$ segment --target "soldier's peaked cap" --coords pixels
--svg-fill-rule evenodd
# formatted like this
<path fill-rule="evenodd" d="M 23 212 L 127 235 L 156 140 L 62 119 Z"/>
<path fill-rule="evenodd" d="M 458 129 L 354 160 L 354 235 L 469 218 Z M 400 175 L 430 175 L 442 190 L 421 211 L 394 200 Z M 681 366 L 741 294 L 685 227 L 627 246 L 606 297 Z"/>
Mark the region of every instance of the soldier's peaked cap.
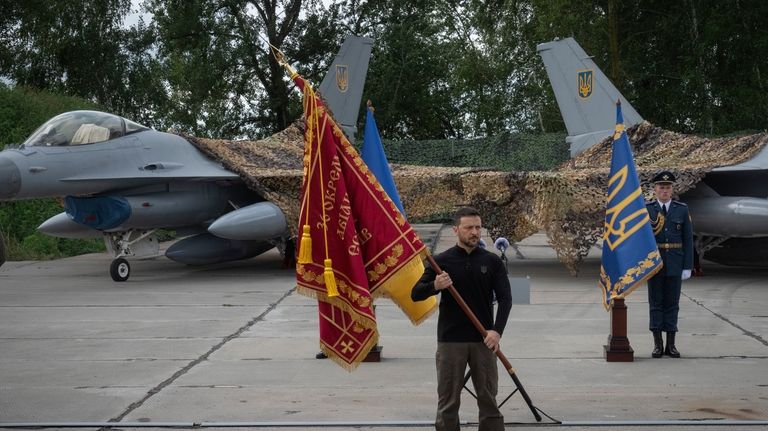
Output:
<path fill-rule="evenodd" d="M 676 178 L 671 172 L 667 171 L 661 171 L 654 176 L 652 180 L 653 184 L 671 184 L 675 182 Z"/>

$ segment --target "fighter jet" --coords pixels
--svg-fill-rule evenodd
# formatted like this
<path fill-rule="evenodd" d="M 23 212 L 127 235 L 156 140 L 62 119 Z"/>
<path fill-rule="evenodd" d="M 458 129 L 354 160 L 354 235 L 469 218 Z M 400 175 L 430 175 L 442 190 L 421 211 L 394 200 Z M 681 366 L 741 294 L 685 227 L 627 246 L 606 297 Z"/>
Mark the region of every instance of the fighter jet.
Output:
<path fill-rule="evenodd" d="M 731 265 L 765 266 L 768 261 L 768 146 L 749 160 L 740 164 L 715 168 L 693 189 L 680 196 L 680 200 L 688 204 L 692 218 L 695 237 L 695 245 L 699 255 L 716 262 Z M 575 156 L 614 133 L 615 101 L 620 98 L 626 128 L 645 121 L 641 117 L 573 38 L 567 38 L 537 45 L 537 50 L 543 61 L 568 133 L 566 141 L 570 143 L 571 157 Z"/>
<path fill-rule="evenodd" d="M 248 188 L 238 176 L 207 157 L 181 136 L 160 132 L 113 114 L 93 111 L 75 111 L 61 114 L 44 123 L 21 146 L 0 151 L 0 200 L 48 197 L 63 197 L 65 211 L 48 219 L 38 227 L 39 231 L 52 236 L 67 238 L 103 237 L 107 248 L 115 257 L 110 266 L 110 275 L 114 281 L 126 281 L 130 275 L 129 260 L 160 256 L 156 230 L 173 229 L 182 239 L 167 249 L 164 256 L 181 263 L 202 265 L 249 258 L 286 243 L 288 232 L 285 216 L 279 208 Z M 349 138 L 353 137 L 373 41 L 368 38 L 348 36 L 318 89 Z"/>

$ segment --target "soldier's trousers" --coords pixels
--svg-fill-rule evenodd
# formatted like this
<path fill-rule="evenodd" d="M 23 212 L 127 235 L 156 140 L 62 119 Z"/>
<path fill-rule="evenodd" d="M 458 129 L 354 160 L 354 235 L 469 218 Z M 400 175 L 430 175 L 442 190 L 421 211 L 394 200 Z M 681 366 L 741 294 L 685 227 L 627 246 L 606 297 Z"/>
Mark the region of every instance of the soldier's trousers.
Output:
<path fill-rule="evenodd" d="M 436 358 L 438 393 L 438 406 L 435 425 L 436 431 L 456 431 L 460 430 L 459 410 L 466 366 L 469 365 L 473 384 L 477 398 L 479 413 L 479 431 L 504 431 L 504 421 L 496 402 L 496 397 L 498 389 L 498 372 L 495 354 L 481 342 L 466 343 L 460 342 L 438 342 Z"/>
<path fill-rule="evenodd" d="M 648 294 L 650 318 L 649 327 L 650 331 L 678 332 L 678 316 L 679 308 L 679 301 L 682 281 L 680 276 L 666 276 L 662 274 L 658 274 L 648 280 Z"/>

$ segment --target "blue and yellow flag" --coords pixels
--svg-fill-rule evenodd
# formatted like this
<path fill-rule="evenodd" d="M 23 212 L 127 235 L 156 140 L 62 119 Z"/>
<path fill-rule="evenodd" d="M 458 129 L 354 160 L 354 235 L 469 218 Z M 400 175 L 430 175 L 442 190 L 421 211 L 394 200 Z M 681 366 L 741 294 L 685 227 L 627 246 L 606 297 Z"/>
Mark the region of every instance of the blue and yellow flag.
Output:
<path fill-rule="evenodd" d="M 651 227 L 628 138 L 624 129 L 621 105 L 617 102 L 617 117 L 612 148 L 612 158 L 608 186 L 608 194 L 604 227 L 601 270 L 599 283 L 602 290 L 604 307 L 609 311 L 615 298 L 623 298 L 661 269 L 662 262 Z"/>
<path fill-rule="evenodd" d="M 402 214 L 406 215 L 395 184 L 383 147 L 381 140 L 373 114 L 373 108 L 369 105 L 367 112 L 361 156 L 371 172 L 373 172 L 376 178 Z"/>
<path fill-rule="evenodd" d="M 393 204 L 392 211 L 399 211 L 402 215 L 402 221 L 405 222 L 405 214 L 403 205 L 401 201 L 384 151 L 373 113 L 373 108 L 369 100 L 364 133 L 364 141 L 360 156 L 367 166 L 368 170 L 374 174 L 384 192 L 388 195 Z M 388 297 L 408 316 L 412 323 L 419 324 L 431 315 L 437 309 L 437 300 L 435 295 L 426 301 L 415 302 L 411 299 L 410 294 L 413 284 L 403 283 L 398 284 L 392 283 L 384 289 Z M 423 274 L 423 265 L 420 270 Z"/>

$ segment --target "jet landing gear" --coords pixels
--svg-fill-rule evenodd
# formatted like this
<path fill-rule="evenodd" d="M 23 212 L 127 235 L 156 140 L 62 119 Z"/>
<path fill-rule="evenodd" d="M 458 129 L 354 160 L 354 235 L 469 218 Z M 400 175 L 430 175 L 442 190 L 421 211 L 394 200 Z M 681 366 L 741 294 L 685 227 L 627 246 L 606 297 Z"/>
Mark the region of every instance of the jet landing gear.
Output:
<path fill-rule="evenodd" d="M 697 276 L 702 276 L 703 274 L 700 261 L 704 258 L 705 253 L 713 249 L 729 239 L 729 237 L 705 236 L 696 236 L 694 239 L 694 266 L 692 275 Z"/>
<path fill-rule="evenodd" d="M 108 251 L 115 255 L 115 259 L 111 262 L 109 271 L 112 279 L 116 282 L 122 282 L 127 281 L 130 275 L 131 269 L 130 265 L 126 257 L 141 259 L 155 257 L 159 256 L 159 242 L 154 234 L 156 230 L 144 231 L 131 230 L 127 231 L 110 233 L 105 234 L 104 241 Z"/>
<path fill-rule="evenodd" d="M 129 278 L 130 272 L 130 265 L 126 259 L 122 258 L 118 258 L 113 260 L 110 266 L 110 274 L 113 280 L 117 282 L 121 282 L 125 281 Z"/>

